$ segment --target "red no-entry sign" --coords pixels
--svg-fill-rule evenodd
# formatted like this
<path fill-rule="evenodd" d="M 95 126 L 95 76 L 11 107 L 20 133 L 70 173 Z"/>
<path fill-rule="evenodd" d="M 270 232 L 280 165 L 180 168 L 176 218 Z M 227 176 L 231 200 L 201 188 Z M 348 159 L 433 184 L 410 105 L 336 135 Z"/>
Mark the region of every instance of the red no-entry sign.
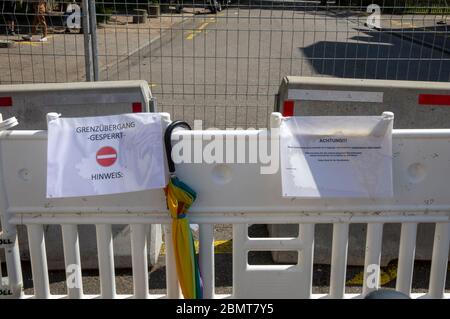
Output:
<path fill-rule="evenodd" d="M 99 165 L 106 167 L 113 165 L 117 159 L 117 152 L 114 148 L 107 146 L 100 149 L 99 149 L 96 155 L 96 159 Z"/>

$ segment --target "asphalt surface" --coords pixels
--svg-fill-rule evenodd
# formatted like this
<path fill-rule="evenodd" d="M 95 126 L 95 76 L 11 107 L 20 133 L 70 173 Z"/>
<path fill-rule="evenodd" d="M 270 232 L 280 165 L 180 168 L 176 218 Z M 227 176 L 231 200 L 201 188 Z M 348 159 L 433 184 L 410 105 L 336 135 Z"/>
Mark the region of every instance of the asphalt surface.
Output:
<path fill-rule="evenodd" d="M 363 12 L 318 10 L 315 3 L 299 1 L 293 6 L 287 2 L 268 1 L 250 6 L 230 7 L 217 14 L 211 14 L 208 9 L 187 7 L 182 14 L 167 13 L 158 18 L 153 18 L 141 25 L 132 24 L 132 16 L 113 16 L 107 24 L 100 25 L 97 31 L 100 80 L 144 79 L 148 81 L 154 94 L 158 100 L 159 110 L 170 112 L 174 119 L 184 119 L 192 124 L 194 119 L 201 119 L 205 128 L 267 127 L 268 117 L 274 107 L 274 97 L 284 75 L 293 75 L 405 80 L 450 81 L 450 55 L 447 50 L 449 31 L 447 26 L 437 24 L 441 16 L 382 16 L 383 27 L 381 31 L 364 26 L 368 16 Z M 17 83 L 84 81 L 84 36 L 80 34 L 60 34 L 56 26 L 47 43 L 20 41 L 16 39 L 14 48 L 0 48 L 0 84 Z"/>
<path fill-rule="evenodd" d="M 41 34 L 34 35 L 32 41 L 26 41 L 21 37 L 29 32 L 31 20 L 24 20 L 23 16 L 18 16 L 20 27 L 20 33 L 13 36 L 3 35 L 4 30 L 0 22 L 0 41 L 10 41 L 9 47 L 0 47 L 0 84 L 45 83 L 86 81 L 85 66 L 85 49 L 84 35 L 79 33 L 78 29 L 67 30 L 59 23 L 52 24 L 52 20 L 47 17 L 49 28 L 48 42 L 39 42 Z M 97 50 L 99 70 L 108 74 L 108 70 L 112 68 L 120 62 L 125 60 L 131 55 L 148 46 L 149 43 L 159 37 L 160 30 L 169 28 L 185 19 L 189 18 L 192 14 L 186 13 L 182 16 L 163 15 L 158 18 L 152 18 L 141 24 L 132 24 L 132 15 L 113 15 L 107 23 L 99 23 L 97 27 Z"/>

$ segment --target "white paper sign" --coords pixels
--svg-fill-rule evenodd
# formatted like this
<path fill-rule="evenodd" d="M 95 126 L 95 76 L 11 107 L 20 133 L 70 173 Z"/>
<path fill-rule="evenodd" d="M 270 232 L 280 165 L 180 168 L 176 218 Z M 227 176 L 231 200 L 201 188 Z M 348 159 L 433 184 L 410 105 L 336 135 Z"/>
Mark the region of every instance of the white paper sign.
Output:
<path fill-rule="evenodd" d="M 310 198 L 333 197 L 349 197 L 382 198 L 393 196 L 392 166 L 392 132 L 394 115 L 386 111 L 382 116 L 350 116 L 292 117 L 284 119 L 281 128 L 281 142 L 282 196 L 287 197 L 306 197 Z"/>
<path fill-rule="evenodd" d="M 48 125 L 47 174 L 47 198 L 100 195 L 140 191 L 165 187 L 166 183 L 161 118 L 159 114 L 151 113 L 137 113 L 120 115 L 78 118 L 60 118 L 50 121 Z"/>

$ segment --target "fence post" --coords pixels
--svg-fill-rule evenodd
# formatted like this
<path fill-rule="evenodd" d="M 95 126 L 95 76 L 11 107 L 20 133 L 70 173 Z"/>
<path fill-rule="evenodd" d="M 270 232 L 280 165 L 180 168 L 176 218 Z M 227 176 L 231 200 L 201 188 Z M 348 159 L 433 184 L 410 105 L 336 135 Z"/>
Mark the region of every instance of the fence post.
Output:
<path fill-rule="evenodd" d="M 82 26 L 84 38 L 85 63 L 86 81 L 93 81 L 93 70 L 92 55 L 91 36 L 89 24 L 89 0 L 82 0 Z"/>
<path fill-rule="evenodd" d="M 19 247 L 18 243 L 17 226 L 9 223 L 9 213 L 6 212 L 7 205 L 6 202 L 6 197 L 4 187 L 0 183 L 0 223 L 3 233 L 6 236 L 4 237 L 13 239 L 14 244 L 10 247 L 5 249 L 5 257 L 8 281 L 9 288 L 11 289 L 14 295 L 21 297 L 24 295 L 23 288 L 23 281 Z M 0 286 L 2 283 L 0 280 Z M 0 272 L 1 274 L 1 267 Z"/>
<path fill-rule="evenodd" d="M 93 78 L 94 82 L 99 80 L 99 72 L 98 57 L 97 34 L 97 30 L 96 7 L 96 2 L 95 0 L 91 0 L 90 2 L 89 0 L 89 21 L 91 41 L 91 47 L 92 47 L 91 51 L 92 57 Z"/>
<path fill-rule="evenodd" d="M 19 247 L 18 242 L 17 226 L 10 223 L 9 218 L 12 216 L 7 212 L 8 206 L 8 197 L 7 197 L 5 181 L 3 173 L 3 168 L 0 168 L 0 234 L 4 234 L 5 238 L 13 239 L 13 245 L 4 249 L 8 282 L 9 287 L 13 294 L 21 298 L 24 294 L 23 289 L 23 281 Z M 3 284 L 1 264 L 0 266 L 0 287 Z M 0 157 L 2 157 L 2 150 L 0 150 Z M 2 116 L 0 113 L 0 121 L 2 121 Z"/>

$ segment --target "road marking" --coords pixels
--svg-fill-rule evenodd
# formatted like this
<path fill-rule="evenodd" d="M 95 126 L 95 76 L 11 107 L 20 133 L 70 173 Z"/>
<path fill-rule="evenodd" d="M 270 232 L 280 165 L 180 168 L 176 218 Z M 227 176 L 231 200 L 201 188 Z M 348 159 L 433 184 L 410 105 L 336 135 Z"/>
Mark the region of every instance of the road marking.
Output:
<path fill-rule="evenodd" d="M 385 285 L 394 280 L 397 278 L 397 268 L 398 264 L 396 263 L 389 263 L 385 270 L 381 270 L 380 279 L 380 286 Z M 361 272 L 357 274 L 351 279 L 346 282 L 346 285 L 363 285 L 364 276 L 364 272 Z M 450 263 L 448 263 L 448 265 L 447 270 L 450 271 Z"/>
<path fill-rule="evenodd" d="M 28 41 L 16 41 L 16 43 L 21 44 L 33 46 L 38 46 L 39 44 L 43 44 L 46 42 L 42 42 Z"/>
<path fill-rule="evenodd" d="M 396 279 L 397 273 L 397 263 L 391 263 L 384 269 L 386 270 L 381 270 L 380 277 L 380 286 L 385 285 L 392 281 Z M 357 274 L 351 279 L 346 282 L 346 285 L 363 285 L 364 277 L 364 272 L 361 272 Z"/>
<path fill-rule="evenodd" d="M 204 22 L 195 30 L 191 32 L 186 36 L 186 40 L 193 40 L 198 34 L 202 33 L 205 28 L 211 23 L 215 22 L 216 21 L 215 18 L 209 18 L 208 21 Z"/>
<path fill-rule="evenodd" d="M 222 254 L 231 253 L 232 251 L 232 240 L 219 240 L 214 242 L 214 253 L 217 254 Z M 161 247 L 160 254 L 161 255 L 165 255 L 166 251 L 166 248 L 164 242 Z M 194 242 L 196 253 L 198 253 L 199 249 L 199 241 L 195 240 Z"/>
<path fill-rule="evenodd" d="M 15 40 L 15 43 L 21 44 L 25 44 L 33 46 L 36 46 L 40 44 L 48 44 L 49 42 L 31 41 Z M 53 36 L 47 36 L 47 39 L 49 39 L 53 38 Z"/>
<path fill-rule="evenodd" d="M 154 83 L 150 83 L 149 86 L 150 87 L 157 87 L 158 85 Z"/>
<path fill-rule="evenodd" d="M 394 20 L 392 20 L 391 23 L 395 25 L 400 26 L 416 27 L 416 25 L 412 23 L 408 22 L 405 22 L 401 21 L 401 22 Z"/>

